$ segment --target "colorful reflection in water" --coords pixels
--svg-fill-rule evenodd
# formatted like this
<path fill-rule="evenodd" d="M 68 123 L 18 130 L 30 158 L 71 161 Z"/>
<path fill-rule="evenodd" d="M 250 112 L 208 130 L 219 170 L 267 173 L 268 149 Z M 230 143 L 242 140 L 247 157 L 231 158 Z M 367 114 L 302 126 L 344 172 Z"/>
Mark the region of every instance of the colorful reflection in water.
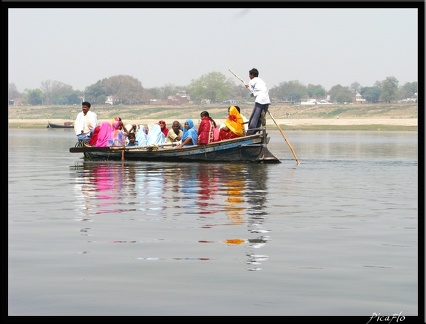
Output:
<path fill-rule="evenodd" d="M 259 257 L 254 251 L 267 243 L 271 238 L 264 233 L 270 232 L 262 228 L 262 221 L 265 216 L 264 208 L 266 191 L 266 166 L 238 164 L 217 164 L 195 163 L 188 164 L 117 162 L 84 162 L 76 170 L 74 189 L 76 201 L 80 201 L 79 208 L 81 216 L 80 220 L 86 222 L 81 232 L 88 237 L 91 229 L 87 223 L 95 220 L 102 215 L 110 217 L 128 217 L 128 221 L 142 220 L 149 221 L 178 222 L 191 215 L 195 215 L 201 229 L 212 229 L 223 226 L 246 226 L 247 237 L 229 238 L 225 237 L 219 240 L 199 239 L 198 243 L 224 243 L 229 247 L 240 245 L 247 247 L 245 252 L 250 271 L 260 270 L 259 265 L 269 257 L 265 256 Z M 145 240 L 117 239 L 112 243 L 138 243 L 143 244 Z M 176 260 L 210 260 L 209 257 L 194 257 L 172 257 Z M 140 260 L 148 260 L 143 256 Z M 158 241 L 165 239 L 158 237 Z M 148 257 L 149 261 L 154 257 Z"/>

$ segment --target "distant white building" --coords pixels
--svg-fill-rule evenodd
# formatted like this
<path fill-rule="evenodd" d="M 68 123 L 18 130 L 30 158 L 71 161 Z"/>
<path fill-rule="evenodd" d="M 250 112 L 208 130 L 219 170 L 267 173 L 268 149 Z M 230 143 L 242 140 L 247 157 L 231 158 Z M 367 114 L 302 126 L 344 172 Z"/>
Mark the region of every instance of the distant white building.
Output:
<path fill-rule="evenodd" d="M 357 92 L 356 95 L 355 99 L 356 103 L 365 103 L 366 101 L 366 99 L 362 98 L 361 94 Z"/>
<path fill-rule="evenodd" d="M 303 101 L 299 104 L 304 105 L 315 105 L 317 104 L 317 100 L 315 99 L 310 99 L 306 101 Z"/>
<path fill-rule="evenodd" d="M 312 99 L 307 100 L 309 101 L 301 102 L 301 105 L 316 105 L 333 104 L 328 101 L 329 100 L 320 99 L 322 100 Z"/>
<path fill-rule="evenodd" d="M 105 100 L 105 104 L 108 104 L 113 105 L 116 100 L 115 100 L 114 96 L 108 96 L 106 102 Z"/>

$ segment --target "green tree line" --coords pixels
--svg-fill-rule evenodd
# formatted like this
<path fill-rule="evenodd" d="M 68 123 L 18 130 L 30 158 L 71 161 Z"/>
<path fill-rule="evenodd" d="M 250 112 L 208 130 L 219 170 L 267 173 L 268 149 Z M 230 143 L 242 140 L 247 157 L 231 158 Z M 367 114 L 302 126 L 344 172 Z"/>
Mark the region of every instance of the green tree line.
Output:
<path fill-rule="evenodd" d="M 86 87 L 84 91 L 74 90 L 71 86 L 58 81 L 47 80 L 42 82 L 40 88 L 34 89 L 25 89 L 21 94 L 14 83 L 9 83 L 8 99 L 10 104 L 20 98 L 21 104 L 34 105 L 67 105 L 80 104 L 84 99 L 94 104 L 104 104 L 109 96 L 113 99 L 113 104 L 139 105 L 148 103 L 152 99 L 158 99 L 163 100 L 182 92 L 186 93 L 194 103 L 198 104 L 208 100 L 212 103 L 222 102 L 227 100 L 244 101 L 250 100 L 250 92 L 240 83 L 236 84 L 234 78 L 228 78 L 220 72 L 211 72 L 196 79 L 186 86 L 176 86 L 169 83 L 162 87 L 144 88 L 139 80 L 131 76 L 125 75 L 118 75 L 100 80 L 93 84 Z M 374 85 L 362 87 L 357 81 L 348 86 L 335 85 L 327 91 L 322 85 L 304 84 L 297 80 L 282 82 L 268 90 L 273 102 L 286 102 L 297 103 L 309 99 L 315 99 L 320 100 L 329 97 L 329 101 L 333 103 L 342 103 L 354 101 L 355 94 L 359 93 L 369 103 L 383 102 L 388 103 L 408 98 L 417 98 L 418 82 L 408 82 L 401 86 L 396 78 L 391 76 L 382 81 L 376 81 Z"/>

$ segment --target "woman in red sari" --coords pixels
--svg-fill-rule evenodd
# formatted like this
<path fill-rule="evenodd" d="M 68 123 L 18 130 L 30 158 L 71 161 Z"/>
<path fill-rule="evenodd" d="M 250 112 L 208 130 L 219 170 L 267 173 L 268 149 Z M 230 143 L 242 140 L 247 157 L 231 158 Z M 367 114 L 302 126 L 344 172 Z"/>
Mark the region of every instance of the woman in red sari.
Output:
<path fill-rule="evenodd" d="M 160 120 L 158 124 L 160 125 L 162 133 L 166 136 L 164 137 L 167 137 L 169 130 L 166 126 L 166 122 L 164 120 Z"/>
<path fill-rule="evenodd" d="M 197 145 L 205 145 L 214 141 L 214 129 L 216 128 L 216 124 L 214 120 L 210 117 L 208 111 L 204 111 L 200 113 L 201 121 L 198 128 L 197 135 L 198 133 L 197 140 Z"/>

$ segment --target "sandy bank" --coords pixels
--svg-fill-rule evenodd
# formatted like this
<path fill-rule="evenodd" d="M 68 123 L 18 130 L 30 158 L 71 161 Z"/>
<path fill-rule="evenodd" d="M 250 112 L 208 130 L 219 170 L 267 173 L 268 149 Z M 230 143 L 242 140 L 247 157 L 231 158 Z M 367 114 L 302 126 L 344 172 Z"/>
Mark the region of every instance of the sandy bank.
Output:
<path fill-rule="evenodd" d="M 275 120 L 281 127 L 314 126 L 354 126 L 377 125 L 397 126 L 416 127 L 418 126 L 418 118 L 353 118 L 319 119 L 320 118 L 312 119 L 279 119 L 275 118 Z M 14 128 L 23 127 L 34 128 L 46 127 L 48 122 L 47 120 L 39 119 L 9 119 L 9 127 Z M 125 124 L 129 123 L 136 124 L 142 124 L 149 125 L 153 123 L 158 123 L 157 119 L 148 119 L 144 120 L 123 120 Z M 49 122 L 54 123 L 61 124 L 70 120 L 58 119 L 50 119 Z M 267 118 L 267 125 L 275 125 L 274 121 L 270 118 Z M 166 123 L 170 127 L 174 119 L 165 119 Z M 216 123 L 221 123 L 224 121 L 217 118 Z M 199 121 L 193 121 L 197 124 Z"/>

